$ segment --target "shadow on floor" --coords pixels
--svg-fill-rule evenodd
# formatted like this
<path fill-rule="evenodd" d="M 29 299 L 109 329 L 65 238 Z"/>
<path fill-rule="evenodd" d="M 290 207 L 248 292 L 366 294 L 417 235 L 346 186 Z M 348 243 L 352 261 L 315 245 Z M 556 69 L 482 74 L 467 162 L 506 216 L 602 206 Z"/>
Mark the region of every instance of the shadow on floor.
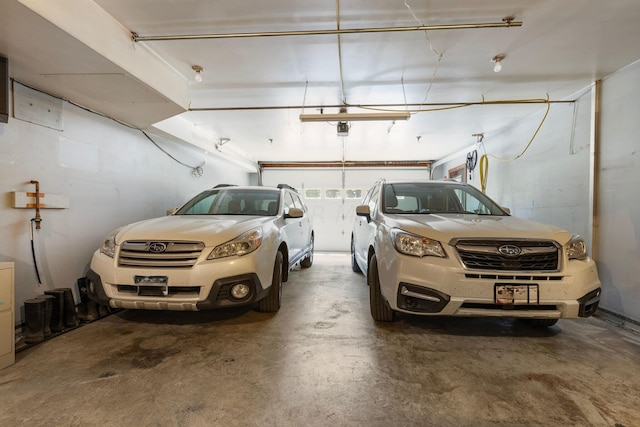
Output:
<path fill-rule="evenodd" d="M 407 329 L 407 327 L 421 329 L 428 333 L 453 336 L 512 337 L 551 337 L 562 333 L 562 320 L 552 327 L 540 327 L 534 326 L 521 319 L 481 317 L 450 317 L 442 316 L 434 317 L 406 315 L 398 312 L 396 321 L 391 328 Z M 388 327 L 384 324 L 376 324 L 377 327 Z"/>
<path fill-rule="evenodd" d="M 266 319 L 274 315 L 261 313 L 251 316 L 248 314 L 254 312 L 253 307 L 249 306 L 232 308 L 193 312 L 185 311 L 161 311 L 139 310 L 123 310 L 114 315 L 124 320 L 135 323 L 158 324 L 186 325 L 193 324 L 200 324 L 225 321 L 233 323 L 252 323 L 266 320 Z"/>

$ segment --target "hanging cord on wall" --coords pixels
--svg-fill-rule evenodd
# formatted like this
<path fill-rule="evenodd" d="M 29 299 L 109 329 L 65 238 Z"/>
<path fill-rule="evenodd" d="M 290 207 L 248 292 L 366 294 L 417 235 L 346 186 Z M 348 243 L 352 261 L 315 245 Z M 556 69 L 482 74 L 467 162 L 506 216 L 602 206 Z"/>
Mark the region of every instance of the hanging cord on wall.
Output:
<path fill-rule="evenodd" d="M 24 87 L 62 101 L 95 115 L 111 120 L 127 128 L 137 130 L 141 132 L 158 148 L 175 161 L 182 165 L 192 169 L 192 176 L 200 178 L 203 174 L 202 166 L 206 163 L 206 159 L 198 166 L 191 166 L 184 164 L 168 153 L 152 140 L 146 132 L 139 128 L 104 114 L 83 106 L 60 96 L 54 95 L 17 80 L 11 79 L 12 84 L 17 83 Z"/>
<path fill-rule="evenodd" d="M 196 166 L 191 166 L 187 164 L 182 162 L 169 153 L 157 144 L 145 131 L 141 130 L 139 131 L 160 150 L 169 157 L 181 165 L 192 169 L 192 176 L 199 178 L 203 176 L 203 167 L 205 163 L 206 165 L 206 160 L 202 161 L 200 165 Z"/>
<path fill-rule="evenodd" d="M 30 220 L 30 242 L 34 266 L 38 282 L 40 284 L 42 283 L 41 280 L 37 263 L 34 241 L 34 233 L 33 228 L 35 223 L 36 230 L 40 230 L 42 219 L 40 213 L 40 192 L 39 181 L 35 180 L 31 180 L 30 183 L 35 185 L 35 191 L 34 195 L 35 199 L 35 217 Z"/>
<path fill-rule="evenodd" d="M 30 243 L 32 255 L 35 271 L 37 278 L 39 284 L 43 284 L 42 283 L 37 263 L 37 261 L 34 242 L 34 222 L 36 222 L 36 218 L 32 218 L 30 221 Z"/>
<path fill-rule="evenodd" d="M 480 178 L 481 190 L 484 194 L 486 192 L 486 188 L 488 176 L 488 169 L 489 167 L 488 158 L 487 154 L 483 154 L 480 158 L 480 163 L 479 168 Z"/>
<path fill-rule="evenodd" d="M 546 110 L 539 124 L 531 138 L 525 147 L 519 154 L 512 158 L 501 158 L 494 155 L 488 154 L 485 152 L 480 158 L 480 173 L 481 189 L 483 193 L 485 192 L 488 178 L 489 163 L 488 158 L 490 157 L 498 161 L 507 162 L 512 162 L 522 157 L 529 149 L 544 123 L 550 111 L 551 103 L 547 97 L 546 102 Z M 481 141 L 483 148 L 485 144 Z"/>

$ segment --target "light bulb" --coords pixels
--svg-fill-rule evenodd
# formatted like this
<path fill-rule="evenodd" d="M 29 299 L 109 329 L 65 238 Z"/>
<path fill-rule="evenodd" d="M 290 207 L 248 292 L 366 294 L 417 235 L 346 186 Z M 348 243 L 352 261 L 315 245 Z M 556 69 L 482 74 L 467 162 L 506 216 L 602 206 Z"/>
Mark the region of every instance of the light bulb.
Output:
<path fill-rule="evenodd" d="M 496 55 L 490 60 L 495 63 L 494 68 L 494 72 L 498 73 L 499 72 L 502 70 L 502 64 L 501 62 L 505 57 L 507 55 L 503 54 L 500 54 Z"/>
<path fill-rule="evenodd" d="M 195 72 L 195 76 L 194 78 L 196 82 L 200 82 L 202 81 L 202 77 L 203 67 L 198 65 L 193 65 L 192 68 Z"/>

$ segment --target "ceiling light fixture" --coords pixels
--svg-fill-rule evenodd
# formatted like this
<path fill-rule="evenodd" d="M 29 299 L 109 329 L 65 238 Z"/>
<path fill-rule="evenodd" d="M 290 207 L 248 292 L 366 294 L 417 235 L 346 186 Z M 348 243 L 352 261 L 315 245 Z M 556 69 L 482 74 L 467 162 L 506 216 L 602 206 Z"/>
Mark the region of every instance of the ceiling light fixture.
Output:
<path fill-rule="evenodd" d="M 504 54 L 497 54 L 490 60 L 495 63 L 494 69 L 492 70 L 497 73 L 501 71 L 502 69 L 502 61 L 507 56 Z"/>
<path fill-rule="evenodd" d="M 195 76 L 194 78 L 196 82 L 201 82 L 202 80 L 202 76 L 201 74 L 204 70 L 202 66 L 197 65 L 193 65 L 192 68 L 195 72 Z"/>
<path fill-rule="evenodd" d="M 300 114 L 300 122 L 322 122 L 335 121 L 339 122 L 360 121 L 384 121 L 407 120 L 411 117 L 411 113 L 407 111 L 408 112 L 390 112 L 368 113 L 349 113 L 343 112 L 335 114 Z"/>

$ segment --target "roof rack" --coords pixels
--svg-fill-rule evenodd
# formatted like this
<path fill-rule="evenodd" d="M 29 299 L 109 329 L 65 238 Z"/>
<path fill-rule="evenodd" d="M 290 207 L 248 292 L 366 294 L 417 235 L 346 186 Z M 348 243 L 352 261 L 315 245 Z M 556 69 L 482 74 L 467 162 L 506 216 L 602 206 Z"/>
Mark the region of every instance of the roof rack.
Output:
<path fill-rule="evenodd" d="M 237 186 L 234 184 L 219 184 L 214 187 L 215 188 L 221 188 L 226 187 Z"/>
<path fill-rule="evenodd" d="M 286 184 L 281 184 L 283 183 L 277 185 L 278 190 L 279 189 L 289 189 L 297 193 L 298 192 L 297 189 Z"/>

